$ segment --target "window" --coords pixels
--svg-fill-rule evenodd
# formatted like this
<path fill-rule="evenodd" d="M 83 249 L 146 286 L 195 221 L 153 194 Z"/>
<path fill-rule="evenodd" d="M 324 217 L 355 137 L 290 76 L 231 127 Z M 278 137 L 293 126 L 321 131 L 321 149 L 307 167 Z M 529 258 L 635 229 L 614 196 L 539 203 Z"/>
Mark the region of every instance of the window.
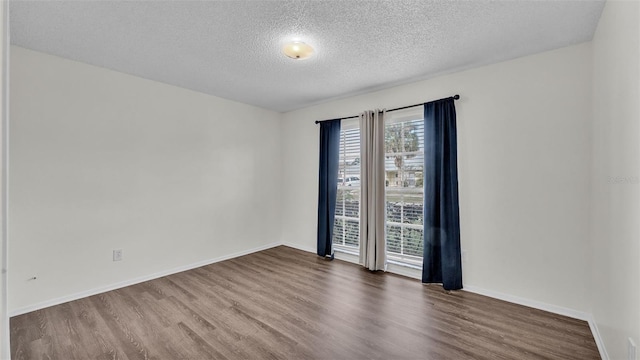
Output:
<path fill-rule="evenodd" d="M 386 232 L 387 254 L 388 260 L 405 265 L 421 266 L 423 254 L 423 206 L 424 202 L 423 185 L 424 150 L 424 127 L 422 111 L 422 107 L 418 107 L 399 112 L 388 113 L 385 126 L 385 143 L 386 207 L 387 215 Z"/>
<path fill-rule="evenodd" d="M 385 126 L 385 142 L 386 224 L 386 244 L 388 261 L 405 266 L 421 266 L 423 254 L 423 198 L 424 136 L 423 107 L 418 107 L 387 114 Z M 333 239 L 334 250 L 357 254 L 359 248 L 360 180 L 360 132 L 358 119 L 342 120 L 341 129 L 340 144 L 338 186 Z"/>
<path fill-rule="evenodd" d="M 338 183 L 336 209 L 333 236 L 333 245 L 336 250 L 350 252 L 357 252 L 359 247 L 359 227 L 360 205 L 360 142 L 359 119 L 342 120 L 341 126 Z"/>

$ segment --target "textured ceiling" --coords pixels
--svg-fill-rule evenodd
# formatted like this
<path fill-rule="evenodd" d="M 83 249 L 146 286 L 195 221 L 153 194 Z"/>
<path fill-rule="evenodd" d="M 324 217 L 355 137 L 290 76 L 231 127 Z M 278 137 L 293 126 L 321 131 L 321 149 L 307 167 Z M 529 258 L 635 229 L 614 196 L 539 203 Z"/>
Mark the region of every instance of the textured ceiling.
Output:
<path fill-rule="evenodd" d="M 11 40 L 12 44 L 258 106 L 283 112 L 339 98 L 427 78 L 440 74 L 505 60 L 591 40 L 604 5 L 604 1 L 316 1 L 177 1 L 10 1 Z M 315 47 L 316 53 L 312 59 L 297 61 L 286 58 L 281 52 L 282 43 L 297 37 Z"/>

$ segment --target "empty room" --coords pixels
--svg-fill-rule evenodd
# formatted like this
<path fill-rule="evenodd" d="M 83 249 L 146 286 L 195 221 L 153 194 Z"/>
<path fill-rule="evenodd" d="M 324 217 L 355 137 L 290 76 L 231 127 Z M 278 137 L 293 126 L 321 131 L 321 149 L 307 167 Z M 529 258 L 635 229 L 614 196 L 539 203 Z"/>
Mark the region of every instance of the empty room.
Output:
<path fill-rule="evenodd" d="M 342 1 L 159 1 L 11 0 L 1 2 L 2 229 L 0 299 L 0 359 L 452 359 L 574 359 L 637 360 L 640 341 L 640 2 L 616 0 Z"/>

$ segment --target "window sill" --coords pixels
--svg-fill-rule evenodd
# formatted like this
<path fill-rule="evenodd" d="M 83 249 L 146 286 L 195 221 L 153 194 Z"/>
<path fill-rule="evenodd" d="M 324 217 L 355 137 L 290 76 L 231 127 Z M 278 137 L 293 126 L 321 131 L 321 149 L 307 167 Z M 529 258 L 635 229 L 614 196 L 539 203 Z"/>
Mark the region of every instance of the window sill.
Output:
<path fill-rule="evenodd" d="M 421 280 L 422 276 L 422 267 L 417 265 L 402 263 L 392 260 L 387 259 L 387 264 L 386 271 L 392 273 L 416 279 Z M 359 264 L 359 253 L 355 252 L 354 250 L 341 248 L 335 248 L 334 255 L 336 259 L 345 261 L 357 264 Z"/>

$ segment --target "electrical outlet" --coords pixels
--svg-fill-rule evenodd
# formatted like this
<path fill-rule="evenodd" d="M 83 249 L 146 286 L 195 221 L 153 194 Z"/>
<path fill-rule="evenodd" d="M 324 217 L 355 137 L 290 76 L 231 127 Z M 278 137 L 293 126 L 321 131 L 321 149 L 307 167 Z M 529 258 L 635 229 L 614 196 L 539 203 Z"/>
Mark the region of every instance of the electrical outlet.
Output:
<path fill-rule="evenodd" d="M 631 338 L 628 338 L 628 360 L 637 360 L 637 357 L 636 346 L 634 342 Z"/>
<path fill-rule="evenodd" d="M 121 249 L 115 249 L 117 250 L 113 250 L 113 261 L 121 261 L 122 259 L 123 254 L 123 250 Z"/>

